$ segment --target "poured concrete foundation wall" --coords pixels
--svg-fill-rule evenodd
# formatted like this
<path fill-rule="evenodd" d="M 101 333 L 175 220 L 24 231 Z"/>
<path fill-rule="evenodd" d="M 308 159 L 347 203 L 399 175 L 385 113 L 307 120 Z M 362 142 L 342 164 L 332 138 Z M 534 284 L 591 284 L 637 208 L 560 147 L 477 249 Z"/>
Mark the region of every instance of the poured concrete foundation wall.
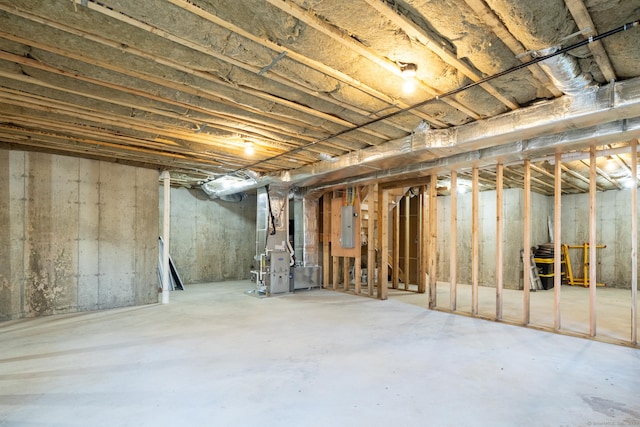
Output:
<path fill-rule="evenodd" d="M 88 310 L 101 309 L 157 302 L 157 274 L 158 172 L 110 163 L 47 154 L 0 150 L 0 267 L 0 320 Z"/>
<path fill-rule="evenodd" d="M 597 283 L 604 283 L 608 286 L 630 289 L 631 275 L 631 194 L 629 189 L 614 191 L 596 192 L 596 210 L 597 244 L 607 245 L 602 249 L 597 249 Z M 562 216 L 562 242 L 572 245 L 580 245 L 589 241 L 589 194 L 563 195 L 561 208 Z M 574 248 L 570 253 L 574 276 L 583 278 L 583 250 Z"/>
<path fill-rule="evenodd" d="M 170 193 L 171 211 L 171 223 L 170 250 L 171 256 L 182 279 L 186 284 L 230 280 L 249 279 L 252 266 L 258 266 L 254 260 L 256 244 L 256 196 L 250 196 L 241 202 L 229 202 L 218 199 L 210 200 L 202 190 L 191 190 L 183 188 L 172 188 Z M 159 205 L 160 209 L 160 231 L 162 222 L 163 193 L 160 187 Z M 157 183 L 154 191 L 158 194 Z"/>
<path fill-rule="evenodd" d="M 522 189 L 505 189 L 503 217 L 504 227 L 503 236 L 504 270 L 504 288 L 517 289 L 522 288 L 522 264 L 520 258 L 520 251 L 523 247 L 524 193 Z M 496 191 L 484 191 L 479 194 L 478 218 L 479 264 L 479 284 L 485 286 L 495 286 L 496 257 Z M 457 271 L 458 283 L 472 283 L 472 195 L 468 193 L 458 194 L 457 211 Z M 450 250 L 450 221 L 451 217 L 449 196 L 440 196 L 438 202 L 438 280 L 449 280 L 450 266 L 449 258 Z M 535 246 L 549 241 L 547 219 L 552 213 L 553 199 L 533 192 L 531 198 L 532 211 L 531 220 L 531 245 Z"/>

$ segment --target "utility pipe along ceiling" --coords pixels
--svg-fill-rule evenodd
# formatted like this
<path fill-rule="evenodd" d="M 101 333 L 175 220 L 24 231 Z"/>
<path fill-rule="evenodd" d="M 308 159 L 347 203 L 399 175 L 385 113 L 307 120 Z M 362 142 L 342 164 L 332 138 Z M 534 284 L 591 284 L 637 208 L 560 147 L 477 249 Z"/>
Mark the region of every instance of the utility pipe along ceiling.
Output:
<path fill-rule="evenodd" d="M 491 165 L 498 161 L 507 162 L 507 180 L 520 181 L 519 160 L 532 157 L 535 190 L 549 194 L 551 158 L 556 149 L 568 153 L 563 175 L 565 192 L 585 191 L 585 148 L 596 143 L 603 151 L 598 164 L 599 189 L 623 188 L 629 175 L 628 142 L 640 136 L 640 0 L 387 0 L 200 0 L 74 1 L 0 0 L 0 148 L 51 152 L 170 171 L 173 184 L 202 188 L 215 198 L 273 183 L 320 189 L 373 181 L 397 183 L 438 172 L 445 190 L 448 170 Z M 490 171 L 483 181 L 491 188 Z"/>

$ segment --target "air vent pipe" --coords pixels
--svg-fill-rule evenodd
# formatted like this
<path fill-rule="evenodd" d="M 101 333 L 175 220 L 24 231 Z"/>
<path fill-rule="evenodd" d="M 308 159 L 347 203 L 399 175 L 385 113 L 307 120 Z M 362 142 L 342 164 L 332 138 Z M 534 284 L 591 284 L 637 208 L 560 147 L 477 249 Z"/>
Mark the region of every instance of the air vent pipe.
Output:
<path fill-rule="evenodd" d="M 575 96 L 589 91 L 594 92 L 598 87 L 593 83 L 591 74 L 581 72 L 579 65 L 574 57 L 565 53 L 549 57 L 538 64 L 550 78 L 555 86 L 566 95 Z M 551 47 L 531 53 L 536 58 L 553 54 L 559 50 L 559 47 Z"/>

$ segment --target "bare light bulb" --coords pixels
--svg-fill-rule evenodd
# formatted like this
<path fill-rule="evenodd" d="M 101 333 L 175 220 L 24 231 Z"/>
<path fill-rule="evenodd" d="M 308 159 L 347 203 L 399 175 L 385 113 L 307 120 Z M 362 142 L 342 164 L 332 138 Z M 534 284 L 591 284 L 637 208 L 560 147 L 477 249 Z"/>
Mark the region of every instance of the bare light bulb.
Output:
<path fill-rule="evenodd" d="M 414 92 L 416 87 L 415 80 L 411 79 L 407 79 L 403 84 L 403 92 L 406 94 L 410 94 Z"/>
<path fill-rule="evenodd" d="M 245 145 L 245 149 L 244 151 L 247 156 L 252 156 L 255 152 L 254 148 L 252 143 L 246 143 Z"/>

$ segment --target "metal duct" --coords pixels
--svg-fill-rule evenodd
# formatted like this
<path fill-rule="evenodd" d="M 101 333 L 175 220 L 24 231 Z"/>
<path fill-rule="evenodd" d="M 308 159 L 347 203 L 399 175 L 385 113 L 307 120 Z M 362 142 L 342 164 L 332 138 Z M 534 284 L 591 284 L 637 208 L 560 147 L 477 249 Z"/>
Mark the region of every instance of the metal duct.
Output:
<path fill-rule="evenodd" d="M 318 198 L 326 191 L 347 186 L 363 185 L 376 182 L 382 185 L 402 179 L 418 179 L 429 176 L 433 173 L 448 172 L 454 169 L 469 169 L 474 166 L 481 168 L 493 166 L 499 160 L 505 164 L 519 162 L 526 158 L 537 158 L 552 157 L 557 149 L 562 148 L 569 150 L 579 149 L 591 144 L 604 145 L 621 141 L 640 138 L 640 117 L 625 119 L 585 128 L 567 131 L 557 134 L 513 142 L 495 147 L 487 147 L 483 149 L 471 152 L 466 152 L 421 163 L 377 171 L 363 176 L 332 182 L 326 185 L 318 186 L 308 190 L 306 197 L 313 197 Z"/>
<path fill-rule="evenodd" d="M 241 193 L 235 193 L 228 195 L 220 195 L 218 199 L 229 202 L 240 202 L 246 199 L 247 197 L 247 193 L 243 192 L 239 192 Z"/>
<path fill-rule="evenodd" d="M 269 225 L 268 226 L 269 216 L 269 209 L 268 198 L 265 187 L 257 188 L 256 219 L 256 261 L 260 262 L 260 255 L 264 253 L 267 243 L 267 236 Z"/>
<path fill-rule="evenodd" d="M 304 249 L 303 258 L 303 266 L 315 266 L 319 265 L 320 256 L 318 251 L 319 233 L 319 199 L 305 196 L 302 202 L 303 214 Z"/>
<path fill-rule="evenodd" d="M 266 241 L 266 248 L 269 250 L 289 250 L 289 236 L 288 232 L 289 228 L 289 187 L 279 186 L 267 186 L 266 189 L 269 211 L 267 240 Z"/>
<path fill-rule="evenodd" d="M 508 150 L 524 140 L 562 141 L 562 145 L 575 145 L 571 139 L 574 130 L 591 129 L 598 122 L 603 126 L 607 123 L 640 116 L 640 78 L 617 82 L 572 96 L 567 96 L 510 112 L 491 118 L 447 129 L 417 131 L 410 136 L 347 154 L 331 162 L 325 161 L 282 173 L 257 178 L 258 185 L 253 180 L 237 185 L 227 193 L 222 189 L 218 195 L 233 193 L 275 182 L 308 187 L 312 187 L 328 182 L 355 182 L 357 177 L 374 175 L 375 171 L 390 171 L 411 168 L 421 164 L 435 164 L 443 159 L 463 157 L 477 157 L 482 149 L 503 146 Z M 607 140 L 615 142 L 628 139 L 621 128 L 618 135 L 608 135 Z M 579 143 L 586 144 L 590 143 L 581 138 L 585 135 L 580 134 Z M 454 163 L 447 161 L 448 167 L 455 167 Z M 518 149 L 518 155 L 525 155 Z M 592 141 L 597 141 L 595 134 Z"/>
<path fill-rule="evenodd" d="M 587 91 L 594 91 L 597 89 L 592 80 L 592 76 L 586 73 L 582 73 L 576 59 L 568 54 L 558 54 L 539 63 L 540 66 L 550 78 L 555 86 L 565 94 L 572 96 L 580 95 Z M 531 53 L 533 57 L 540 57 L 552 54 L 559 50 L 559 47 L 553 47 Z"/>

